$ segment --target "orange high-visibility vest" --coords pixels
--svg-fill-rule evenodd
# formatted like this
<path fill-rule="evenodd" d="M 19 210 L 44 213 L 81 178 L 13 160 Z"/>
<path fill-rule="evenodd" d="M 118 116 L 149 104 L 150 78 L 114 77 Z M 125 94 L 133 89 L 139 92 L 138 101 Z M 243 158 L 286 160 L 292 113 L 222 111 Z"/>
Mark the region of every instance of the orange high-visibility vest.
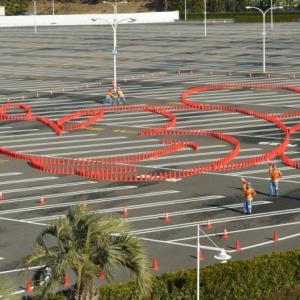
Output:
<path fill-rule="evenodd" d="M 269 172 L 271 176 L 271 180 L 274 181 L 278 181 L 279 179 L 280 177 L 281 179 L 281 173 L 279 169 L 275 168 L 276 169 L 270 169 Z"/>
<path fill-rule="evenodd" d="M 113 95 L 112 91 L 110 90 L 109 90 L 106 95 L 109 97 L 112 97 Z"/>
<path fill-rule="evenodd" d="M 253 188 L 247 187 L 245 188 L 244 189 L 244 193 L 245 199 L 249 201 L 253 200 L 253 196 L 255 195 L 255 192 Z"/>
<path fill-rule="evenodd" d="M 124 97 L 124 95 L 122 91 L 123 90 L 118 89 L 117 92 L 118 96 L 120 97 Z"/>

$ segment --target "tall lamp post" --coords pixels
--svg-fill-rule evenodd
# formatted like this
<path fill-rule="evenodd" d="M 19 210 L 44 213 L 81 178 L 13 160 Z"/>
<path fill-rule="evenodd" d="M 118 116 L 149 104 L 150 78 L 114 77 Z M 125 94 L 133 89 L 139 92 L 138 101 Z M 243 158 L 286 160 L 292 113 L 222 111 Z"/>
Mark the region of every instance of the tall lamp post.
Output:
<path fill-rule="evenodd" d="M 200 235 L 201 231 L 200 224 L 198 224 L 197 227 L 197 256 L 196 254 L 197 260 L 197 287 L 196 291 L 197 295 L 197 300 L 200 300 L 200 248 L 201 250 L 200 241 Z M 219 248 L 220 251 L 221 252 L 213 257 L 218 260 L 222 263 L 226 263 L 227 261 L 231 259 L 231 256 L 226 253 L 225 249 L 221 248 Z M 205 235 L 211 242 L 217 246 L 206 234 Z"/>
<path fill-rule="evenodd" d="M 206 38 L 207 35 L 207 9 L 206 0 L 204 0 L 204 34 Z"/>
<path fill-rule="evenodd" d="M 55 0 L 52 0 L 52 15 L 55 15 Z"/>
<path fill-rule="evenodd" d="M 185 22 L 187 19 L 187 0 L 185 0 L 184 3 L 184 8 Z"/>
<path fill-rule="evenodd" d="M 37 13 L 36 6 L 36 0 L 31 0 L 33 1 L 34 13 L 34 26 L 35 34 L 37 34 L 37 28 L 36 13 Z"/>
<path fill-rule="evenodd" d="M 271 0 L 270 5 L 271 11 L 270 15 L 271 13 L 270 19 L 271 25 L 271 29 L 273 29 L 273 1 Z"/>
<path fill-rule="evenodd" d="M 101 20 L 108 24 L 112 26 L 113 32 L 113 49 L 112 51 L 114 68 L 114 72 L 113 89 L 116 94 L 117 86 L 117 59 L 116 61 L 117 55 L 117 28 L 119 24 L 126 22 L 133 22 L 137 19 L 131 18 L 125 18 L 118 20 L 117 19 L 117 8 L 118 2 L 113 2 L 115 3 L 103 1 L 103 3 L 106 3 L 112 5 L 114 9 L 114 13 L 113 22 L 111 22 L 104 18 L 92 18 L 92 21 L 96 21 Z M 119 4 L 126 3 L 128 3 L 125 1 L 121 1 L 123 2 L 119 2 Z"/>
<path fill-rule="evenodd" d="M 281 6 L 277 6 L 273 7 L 273 6 L 264 11 L 257 7 L 247 6 L 246 5 L 246 9 L 251 9 L 258 10 L 261 14 L 262 12 L 263 18 L 263 29 L 262 33 L 263 41 L 263 73 L 266 73 L 266 56 L 265 49 L 266 33 L 267 35 L 266 31 L 265 18 L 266 14 L 270 11 L 272 11 L 276 9 L 280 9 L 284 8 Z"/>

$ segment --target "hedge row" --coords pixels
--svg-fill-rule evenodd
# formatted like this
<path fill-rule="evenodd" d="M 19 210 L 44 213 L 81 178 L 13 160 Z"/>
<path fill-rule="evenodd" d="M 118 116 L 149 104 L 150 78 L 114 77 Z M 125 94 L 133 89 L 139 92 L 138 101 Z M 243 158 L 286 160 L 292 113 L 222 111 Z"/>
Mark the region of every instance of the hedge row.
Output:
<path fill-rule="evenodd" d="M 295 22 L 300 21 L 300 13 L 298 14 L 274 14 L 274 22 Z M 235 16 L 234 18 L 234 22 L 262 22 L 262 15 L 253 15 L 243 16 L 239 15 L 241 16 Z M 270 15 L 266 16 L 266 21 L 269 22 L 270 20 Z"/>
<path fill-rule="evenodd" d="M 227 264 L 217 264 L 206 268 L 201 271 L 201 299 L 210 300 L 229 300 L 256 299 L 260 297 L 268 297 L 284 290 L 300 288 L 300 249 L 288 252 L 268 254 L 243 261 L 228 262 Z M 196 270 L 187 270 L 174 273 L 167 273 L 154 279 L 152 298 L 153 300 L 196 299 Z M 114 285 L 101 288 L 101 300 L 132 300 L 137 299 L 135 292 L 135 285 L 132 283 L 123 285 Z"/>
<path fill-rule="evenodd" d="M 275 295 L 291 290 L 296 292 L 300 291 L 300 248 L 292 251 L 267 254 L 243 261 L 233 261 L 226 264 L 217 264 L 207 267 L 201 271 L 201 294 L 200 298 L 206 300 L 243 300 L 274 299 Z M 151 297 L 144 300 L 169 300 L 196 299 L 196 270 L 185 270 L 180 272 L 162 274 L 164 275 L 154 278 L 153 283 L 153 291 Z M 100 289 L 100 296 L 99 300 L 134 300 L 138 299 L 137 289 L 135 283 L 131 282 L 125 284 L 117 284 L 105 286 Z M 52 297 L 47 300 L 65 299 L 60 297 L 55 298 Z"/>
<path fill-rule="evenodd" d="M 236 22 L 262 22 L 262 15 L 259 13 L 255 14 L 243 13 L 245 14 L 239 13 L 240 14 L 234 13 L 209 13 L 208 12 L 207 17 L 209 20 L 214 19 L 233 19 L 235 23 Z M 294 13 L 280 13 L 276 12 L 275 14 L 274 12 L 274 22 L 295 22 L 300 21 L 300 12 Z M 188 20 L 197 20 L 202 21 L 203 19 L 203 14 L 188 14 L 187 17 Z M 269 13 L 266 17 L 266 21 L 270 21 L 270 16 Z M 180 19 L 184 21 L 184 14 L 180 14 Z"/>

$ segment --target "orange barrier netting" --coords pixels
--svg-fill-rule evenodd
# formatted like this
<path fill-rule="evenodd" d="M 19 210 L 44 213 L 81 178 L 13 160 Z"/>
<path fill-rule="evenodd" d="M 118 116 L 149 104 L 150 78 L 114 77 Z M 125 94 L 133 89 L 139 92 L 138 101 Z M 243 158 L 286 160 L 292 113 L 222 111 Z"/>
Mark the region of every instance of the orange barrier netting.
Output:
<path fill-rule="evenodd" d="M 76 175 L 95 180 L 120 181 L 136 182 L 141 181 L 160 181 L 168 179 L 194 176 L 204 172 L 219 171 L 227 171 L 249 167 L 280 156 L 283 163 L 295 168 L 300 168 L 300 162 L 289 159 L 285 154 L 285 150 L 289 142 L 290 135 L 300 129 L 300 123 L 290 128 L 283 124 L 280 119 L 300 117 L 300 112 L 293 112 L 274 114 L 268 114 L 235 106 L 200 103 L 189 100 L 188 96 L 197 93 L 211 90 L 244 88 L 259 89 L 276 89 L 287 90 L 300 93 L 300 88 L 283 85 L 251 83 L 228 83 L 195 87 L 187 90 L 181 95 L 181 103 L 172 105 L 158 106 L 143 105 L 139 106 L 108 106 L 77 111 L 66 116 L 55 122 L 41 116 L 33 116 L 30 107 L 25 104 L 8 102 L 0 106 L 0 121 L 35 121 L 43 123 L 52 129 L 57 135 L 61 135 L 64 131 L 69 131 L 82 129 L 102 119 L 107 112 L 137 111 L 154 113 L 165 117 L 170 121 L 158 127 L 140 129 L 140 136 L 162 136 L 162 147 L 145 153 L 112 157 L 89 159 L 77 159 L 57 157 L 52 157 L 41 155 L 32 155 L 11 150 L 0 146 L 0 153 L 16 159 L 27 161 L 29 165 L 44 172 L 55 174 Z M 236 138 L 220 132 L 194 129 L 176 129 L 176 116 L 170 112 L 179 110 L 210 111 L 218 111 L 238 113 L 262 119 L 275 125 L 282 130 L 285 136 L 281 144 L 267 152 L 244 160 L 238 160 L 240 149 L 240 143 Z M 180 136 L 189 139 L 189 137 L 211 137 L 232 145 L 232 151 L 222 157 L 211 162 L 183 169 L 155 171 L 150 173 L 139 173 L 134 163 L 140 162 L 171 154 L 189 147 L 196 152 L 199 146 L 197 142 L 177 140 Z M 10 114 L 7 110 L 23 110 L 24 114 Z M 86 117 L 84 121 L 76 122 L 75 119 Z"/>

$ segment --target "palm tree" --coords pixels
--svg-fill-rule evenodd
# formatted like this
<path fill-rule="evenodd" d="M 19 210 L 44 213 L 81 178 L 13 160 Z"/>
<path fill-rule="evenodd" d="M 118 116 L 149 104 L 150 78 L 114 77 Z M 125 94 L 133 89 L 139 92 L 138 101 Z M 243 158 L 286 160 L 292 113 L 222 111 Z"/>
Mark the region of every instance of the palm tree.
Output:
<path fill-rule="evenodd" d="M 56 225 L 52 225 L 43 230 L 37 238 L 35 249 L 32 254 L 26 257 L 25 264 L 26 268 L 38 264 L 43 266 L 35 272 L 33 278 L 35 289 L 42 300 L 47 294 L 53 294 L 60 288 L 62 283 L 65 279 L 66 272 L 76 275 L 76 283 L 71 287 L 72 295 L 70 299 L 82 300 L 85 299 L 99 299 L 99 293 L 96 280 L 99 273 L 104 274 L 105 279 L 109 282 L 113 281 L 117 267 L 123 267 L 129 270 L 130 276 L 135 278 L 139 288 L 139 293 L 141 298 L 148 294 L 151 289 L 151 279 L 152 277 L 149 265 L 145 252 L 140 240 L 137 236 L 128 233 L 129 229 L 128 224 L 121 220 L 110 217 L 101 217 L 97 215 L 89 213 L 83 205 L 78 205 L 69 210 L 65 218 L 60 219 Z"/>

